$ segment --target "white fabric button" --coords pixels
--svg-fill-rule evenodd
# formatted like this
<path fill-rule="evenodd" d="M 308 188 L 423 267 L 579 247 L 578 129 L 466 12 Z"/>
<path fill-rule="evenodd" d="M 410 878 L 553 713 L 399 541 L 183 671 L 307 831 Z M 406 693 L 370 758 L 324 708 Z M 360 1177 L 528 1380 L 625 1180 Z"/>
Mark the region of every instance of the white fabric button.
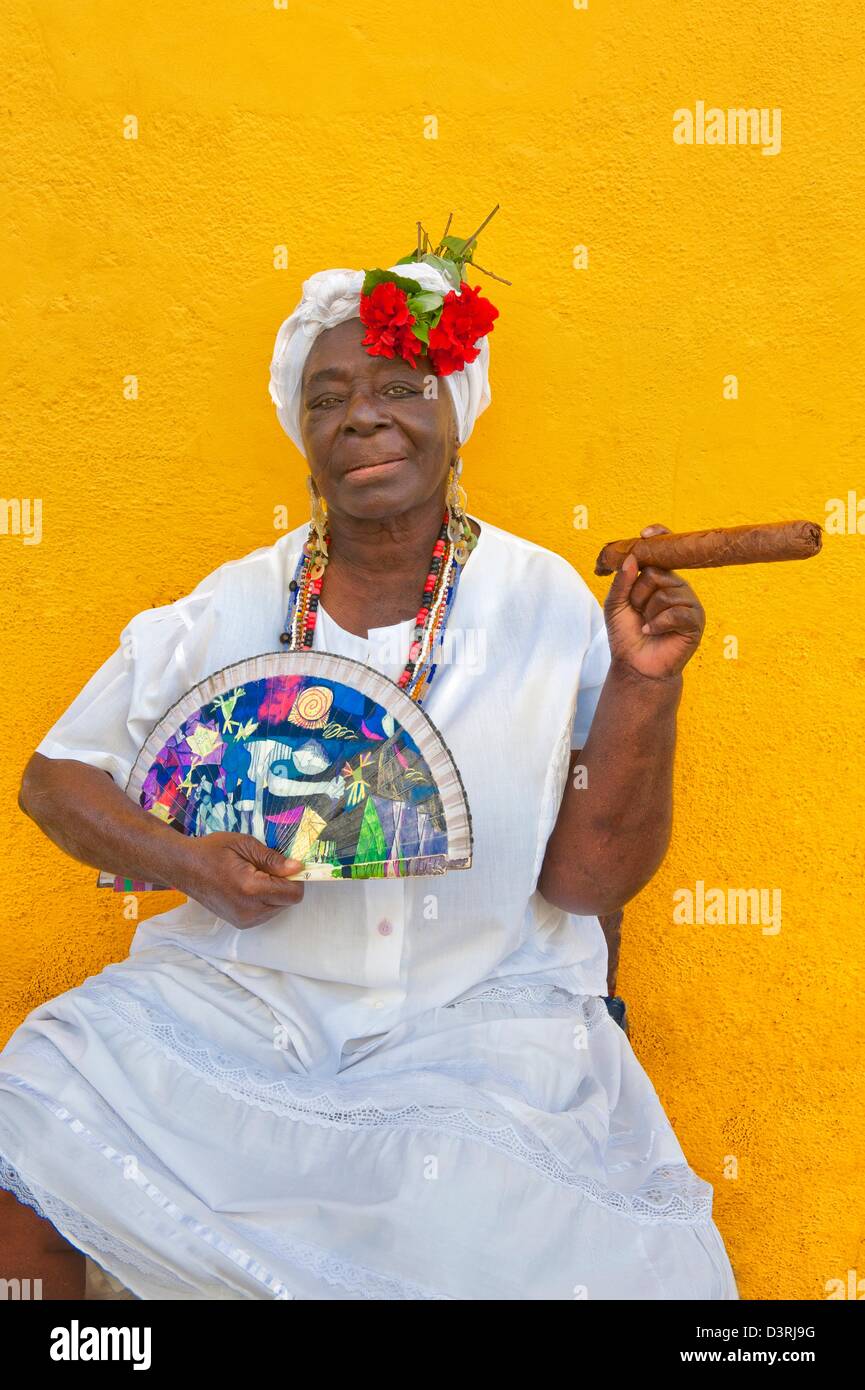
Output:
<path fill-rule="evenodd" d="M 378 924 L 377 929 L 380 935 L 385 936 L 391 935 L 393 931 L 393 924 L 387 919 L 382 919 Z"/>

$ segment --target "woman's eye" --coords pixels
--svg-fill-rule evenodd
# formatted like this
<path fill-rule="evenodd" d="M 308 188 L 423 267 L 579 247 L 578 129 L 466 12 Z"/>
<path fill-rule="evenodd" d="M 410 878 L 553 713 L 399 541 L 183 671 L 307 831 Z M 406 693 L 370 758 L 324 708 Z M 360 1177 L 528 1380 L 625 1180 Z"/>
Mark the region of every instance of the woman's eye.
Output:
<path fill-rule="evenodd" d="M 403 382 L 393 382 L 383 387 L 383 394 L 392 394 L 398 399 L 418 395 L 418 391 L 408 384 Z M 311 411 L 330 408 L 334 404 L 339 404 L 342 398 L 331 394 L 319 398 L 311 402 L 307 408 Z"/>

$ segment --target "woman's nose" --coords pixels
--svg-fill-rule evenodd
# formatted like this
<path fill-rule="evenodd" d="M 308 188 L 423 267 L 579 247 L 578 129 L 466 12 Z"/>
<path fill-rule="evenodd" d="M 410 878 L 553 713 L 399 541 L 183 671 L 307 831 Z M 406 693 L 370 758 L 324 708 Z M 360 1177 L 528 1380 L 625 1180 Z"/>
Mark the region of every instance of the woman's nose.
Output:
<path fill-rule="evenodd" d="M 348 432 L 368 433 L 381 425 L 388 425 L 392 423 L 392 418 L 386 405 L 372 388 L 359 386 L 349 394 L 343 419 L 343 429 Z"/>

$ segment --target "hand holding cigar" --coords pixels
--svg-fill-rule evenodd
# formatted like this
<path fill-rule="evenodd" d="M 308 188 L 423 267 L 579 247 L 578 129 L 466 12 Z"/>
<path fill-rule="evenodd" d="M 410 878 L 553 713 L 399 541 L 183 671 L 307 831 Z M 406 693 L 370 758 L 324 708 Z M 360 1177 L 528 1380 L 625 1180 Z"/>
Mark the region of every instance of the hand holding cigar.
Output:
<path fill-rule="evenodd" d="M 701 641 L 706 616 L 696 593 L 677 570 L 810 557 L 821 549 L 822 528 L 814 522 L 796 521 L 677 533 L 657 524 L 645 528 L 640 536 L 607 544 L 597 558 L 595 574 L 615 574 L 605 601 L 605 617 L 613 660 L 647 677 L 668 679 L 679 674 Z"/>
<path fill-rule="evenodd" d="M 633 553 L 640 567 L 653 566 L 667 570 L 716 567 L 809 558 L 821 550 L 823 529 L 816 523 L 808 521 L 778 522 L 677 533 L 668 532 L 606 543 L 598 556 L 595 567 L 595 575 L 608 575 L 619 569 L 628 554 Z"/>
<path fill-rule="evenodd" d="M 704 631 L 705 613 L 698 597 L 683 576 L 649 564 L 640 569 L 635 559 L 626 555 L 612 581 L 604 603 L 604 611 L 612 663 L 620 670 L 628 669 L 648 678 L 666 680 L 678 675 L 697 649 Z M 657 523 L 643 529 L 640 539 L 671 535 L 667 527 Z"/>

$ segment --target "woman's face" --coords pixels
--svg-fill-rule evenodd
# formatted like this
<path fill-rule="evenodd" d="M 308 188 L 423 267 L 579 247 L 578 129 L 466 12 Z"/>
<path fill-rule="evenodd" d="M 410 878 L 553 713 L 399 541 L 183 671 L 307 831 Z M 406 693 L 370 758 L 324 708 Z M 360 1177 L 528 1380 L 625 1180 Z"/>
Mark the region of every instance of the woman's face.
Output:
<path fill-rule="evenodd" d="M 457 451 L 456 428 L 450 393 L 426 356 L 419 356 L 414 368 L 401 358 L 388 359 L 370 355 L 361 345 L 366 329 L 357 317 L 319 334 L 305 362 L 301 397 L 301 432 L 311 473 L 329 509 L 354 516 L 372 518 L 400 513 L 421 503 L 441 490 Z M 437 389 L 435 398 L 426 397 L 423 388 L 433 380 Z"/>

